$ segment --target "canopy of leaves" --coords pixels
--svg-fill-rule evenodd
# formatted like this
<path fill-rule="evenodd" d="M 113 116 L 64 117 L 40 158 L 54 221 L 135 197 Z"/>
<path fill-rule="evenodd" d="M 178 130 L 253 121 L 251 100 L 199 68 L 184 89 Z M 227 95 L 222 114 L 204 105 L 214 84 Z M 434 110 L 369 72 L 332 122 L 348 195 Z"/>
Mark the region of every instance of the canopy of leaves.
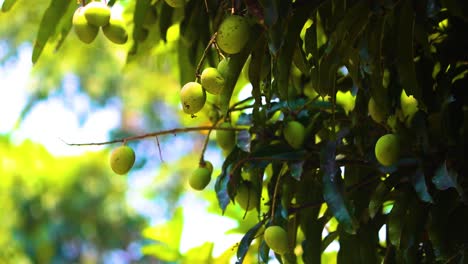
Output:
<path fill-rule="evenodd" d="M 467 48 L 468 8 L 466 0 L 410 0 L 388 1 L 346 0 L 244 0 L 190 0 L 181 8 L 172 8 L 163 1 L 137 0 L 133 1 L 108 1 L 109 5 L 122 5 L 131 39 L 124 49 L 126 70 L 118 78 L 132 78 L 132 67 L 143 67 L 152 60 L 178 62 L 180 84 L 195 80 L 203 67 L 216 66 L 221 56 L 229 57 L 229 72 L 224 89 L 219 96 L 210 96 L 204 111 L 214 110 L 222 118 L 248 130 L 238 134 L 236 147 L 227 154 L 214 187 L 222 213 L 233 202 L 240 184 L 248 184 L 257 195 L 255 201 L 258 219 L 245 234 L 237 249 L 237 261 L 242 262 L 248 256 L 256 256 L 260 262 L 266 262 L 273 256 L 261 236 L 266 225 L 281 225 L 288 233 L 289 252 L 275 257 L 284 263 L 321 263 L 323 252 L 333 240 L 340 244 L 336 259 L 337 263 L 434 263 L 461 262 L 467 258 L 468 221 L 467 192 L 468 102 L 468 53 Z M 70 33 L 72 12 L 77 6 L 74 1 L 51 1 L 41 20 L 31 59 L 36 63 L 38 75 L 46 78 L 51 71 L 50 61 L 68 61 L 50 54 L 52 50 L 76 50 L 78 40 Z M 213 36 L 222 20 L 231 13 L 246 17 L 251 22 L 251 34 L 246 45 L 239 54 L 228 55 L 217 49 Z M 397 134 L 400 143 L 398 161 L 390 166 L 382 166 L 377 160 L 374 149 L 376 141 L 387 133 Z M 298 121 L 305 126 L 305 140 L 299 149 L 290 147 L 282 134 L 283 127 L 290 120 Z M 381 123 L 375 122 L 369 115 L 368 103 L 372 97 L 385 120 Z M 79 59 L 93 61 L 90 65 L 104 65 L 95 62 L 108 55 L 100 50 L 96 54 L 89 52 Z M 247 100 L 238 100 L 238 94 L 248 82 L 251 91 Z M 96 96 L 101 99 L 115 94 L 116 90 L 101 88 Z M 156 18 L 149 26 L 144 20 L 150 11 Z M 97 67 L 96 71 L 105 76 L 109 69 Z M 4 1 L 4 10 L 10 9 L 13 1 Z M 78 69 L 84 65 L 77 61 L 69 63 Z M 178 29 L 178 35 L 173 39 L 170 29 Z M 134 107 L 145 108 L 145 104 L 135 102 Z M 207 245 L 200 250 L 209 252 L 211 246 Z M 165 246 L 177 247 L 177 240 Z M 147 86 L 143 93 L 154 93 Z M 62 73 L 53 72 L 59 81 Z M 131 84 L 111 82 L 117 86 Z M 150 246 L 145 253 L 153 254 Z M 95 45 L 107 45 L 99 40 Z M 378 236 L 381 229 L 386 236 Z M 22 15 L 19 7 L 15 12 Z"/>

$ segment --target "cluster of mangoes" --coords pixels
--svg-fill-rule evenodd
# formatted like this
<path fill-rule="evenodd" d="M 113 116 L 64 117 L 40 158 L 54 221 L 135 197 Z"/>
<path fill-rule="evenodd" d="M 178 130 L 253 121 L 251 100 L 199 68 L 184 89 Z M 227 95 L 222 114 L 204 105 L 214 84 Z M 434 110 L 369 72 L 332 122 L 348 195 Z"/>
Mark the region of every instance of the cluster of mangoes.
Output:
<path fill-rule="evenodd" d="M 128 38 L 128 34 L 121 17 L 112 16 L 110 7 L 103 2 L 99 1 L 91 1 L 84 6 L 80 6 L 74 13 L 72 23 L 76 34 L 81 41 L 88 44 L 94 41 L 101 27 L 104 34 L 111 42 L 118 44 L 123 44 L 127 42 Z"/>
<path fill-rule="evenodd" d="M 180 96 L 183 110 L 185 113 L 193 115 L 200 111 L 204 107 L 206 100 L 206 92 L 216 95 L 219 95 L 223 90 L 225 83 L 225 77 L 229 70 L 227 66 L 228 62 L 228 58 L 227 58 L 220 61 L 217 68 L 211 67 L 205 68 L 202 72 L 200 78 L 200 82 L 189 82 L 183 86 L 180 92 Z M 235 15 L 230 15 L 221 23 L 218 29 L 216 37 L 216 45 L 227 55 L 239 53 L 244 47 L 249 39 L 250 31 L 250 25 L 245 17 Z"/>
<path fill-rule="evenodd" d="M 402 90 L 400 98 L 400 109 L 397 110 L 397 114 L 388 116 L 384 109 L 383 109 L 377 104 L 373 98 L 370 98 L 368 105 L 368 111 L 371 119 L 377 123 L 383 124 L 385 122 L 389 126 L 393 133 L 391 133 L 381 136 L 377 141 L 375 145 L 375 155 L 378 162 L 384 166 L 391 166 L 396 164 L 399 158 L 400 152 L 400 143 L 399 136 L 396 134 L 397 130 L 397 121 L 400 120 L 406 127 L 410 127 L 413 118 L 418 109 L 418 101 L 412 96 L 408 96 L 404 90 Z"/>

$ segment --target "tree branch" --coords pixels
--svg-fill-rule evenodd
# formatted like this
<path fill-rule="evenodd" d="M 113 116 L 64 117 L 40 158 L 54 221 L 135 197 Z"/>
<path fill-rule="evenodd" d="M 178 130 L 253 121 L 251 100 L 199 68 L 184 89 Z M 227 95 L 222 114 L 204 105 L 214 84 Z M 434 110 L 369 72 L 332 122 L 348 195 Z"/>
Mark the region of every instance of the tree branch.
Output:
<path fill-rule="evenodd" d="M 224 127 L 202 126 L 197 127 L 177 128 L 174 129 L 166 130 L 128 137 L 102 142 L 80 143 L 68 143 L 61 139 L 64 143 L 70 146 L 82 146 L 101 145 L 105 145 L 117 143 L 124 143 L 128 141 L 132 141 L 139 140 L 151 137 L 154 137 L 162 135 L 182 133 L 207 130 L 229 130 L 240 131 L 248 129 L 246 128 L 228 128 Z"/>

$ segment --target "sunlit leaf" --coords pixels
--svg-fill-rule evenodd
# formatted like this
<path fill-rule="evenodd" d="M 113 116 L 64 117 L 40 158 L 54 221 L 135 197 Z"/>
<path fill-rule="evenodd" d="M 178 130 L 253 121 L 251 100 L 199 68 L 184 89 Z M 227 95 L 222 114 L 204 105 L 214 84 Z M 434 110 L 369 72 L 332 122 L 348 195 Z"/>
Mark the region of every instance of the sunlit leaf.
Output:
<path fill-rule="evenodd" d="M 52 0 L 49 5 L 44 14 L 41 21 L 34 45 L 32 57 L 32 62 L 36 63 L 44 48 L 49 39 L 55 34 L 56 28 L 65 14 L 68 7 L 72 1 Z"/>
<path fill-rule="evenodd" d="M 13 6 L 16 2 L 18 0 L 6 0 L 3 2 L 2 9 L 1 7 L 3 13 L 4 12 L 8 12 Z"/>
<path fill-rule="evenodd" d="M 182 262 L 183 264 L 202 263 L 211 263 L 212 261 L 212 254 L 214 246 L 214 243 L 210 242 L 207 242 L 202 245 L 198 247 L 192 248 L 186 253 Z"/>
<path fill-rule="evenodd" d="M 156 243 L 147 246 L 146 249 L 148 254 L 157 254 L 158 257 L 162 258 L 163 256 L 169 258 L 168 261 L 173 261 L 177 258 L 182 234 L 183 226 L 183 210 L 179 206 L 175 211 L 171 221 L 165 223 L 157 226 L 149 227 L 142 231 L 142 235 L 146 238 L 151 239 L 156 241 Z"/>

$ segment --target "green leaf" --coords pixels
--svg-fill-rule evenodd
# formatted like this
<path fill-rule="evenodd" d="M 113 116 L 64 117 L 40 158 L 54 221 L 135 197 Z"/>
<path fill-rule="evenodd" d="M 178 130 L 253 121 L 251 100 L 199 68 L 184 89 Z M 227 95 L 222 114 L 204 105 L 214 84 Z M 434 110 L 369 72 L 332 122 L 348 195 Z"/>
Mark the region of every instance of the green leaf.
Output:
<path fill-rule="evenodd" d="M 13 6 L 16 2 L 18 0 L 6 0 L 3 2 L 2 9 L 1 7 L 2 12 L 8 12 Z"/>
<path fill-rule="evenodd" d="M 367 37 L 368 45 L 368 50 L 370 57 L 370 74 L 369 72 L 370 80 L 370 87 L 371 95 L 379 107 L 387 112 L 388 110 L 388 99 L 387 92 L 383 85 L 382 53 L 382 44 L 383 38 L 385 31 L 384 31 L 386 16 L 373 16 L 369 24 Z"/>
<path fill-rule="evenodd" d="M 136 1 L 133 18 L 134 25 L 133 34 L 133 38 L 135 42 L 140 42 L 144 39 L 145 33 L 146 35 L 145 30 L 143 26 L 145 17 L 147 13 L 151 9 L 151 5 L 150 0 L 136 0 Z"/>
<path fill-rule="evenodd" d="M 426 183 L 425 176 L 423 170 L 419 167 L 411 176 L 411 182 L 419 198 L 420 199 L 425 202 L 433 203 L 433 200 L 431 196 L 428 191 L 428 189 Z"/>
<path fill-rule="evenodd" d="M 392 245 L 399 249 L 402 234 L 403 230 L 404 221 L 408 207 L 407 201 L 408 199 L 407 195 L 404 190 L 399 192 L 396 201 L 394 202 L 392 210 L 389 215 L 388 220 L 388 237 Z"/>
<path fill-rule="evenodd" d="M 323 240 L 322 243 L 322 247 L 321 251 L 324 252 L 329 245 L 339 237 L 339 233 L 338 231 L 334 231 L 329 233 L 328 234 Z"/>
<path fill-rule="evenodd" d="M 279 98 L 283 99 L 287 99 L 288 97 L 289 82 L 291 66 L 293 60 L 295 48 L 298 46 L 298 41 L 300 38 L 300 33 L 304 24 L 307 20 L 311 11 L 316 8 L 317 8 L 318 4 L 312 1 L 305 4 L 307 5 L 302 6 L 295 11 L 295 15 L 288 24 L 287 31 L 285 36 L 282 36 L 288 41 L 285 41 L 278 54 L 278 60 L 273 69 L 275 78 L 273 85 L 273 89 L 277 91 Z"/>
<path fill-rule="evenodd" d="M 175 211 L 173 216 L 170 221 L 163 224 L 152 227 L 149 227 L 143 230 L 142 233 L 143 237 L 156 241 L 157 243 L 152 244 L 144 246 L 142 250 L 143 253 L 153 255 L 162 260 L 169 261 L 174 261 L 178 259 L 180 254 L 178 250 L 179 250 L 183 227 L 183 211 L 181 207 L 178 207 Z"/>
<path fill-rule="evenodd" d="M 432 181 L 438 190 L 446 190 L 450 188 L 457 188 L 457 180 L 458 174 L 454 171 L 451 170 L 449 171 L 446 165 L 446 161 L 445 160 L 436 171 L 434 177 L 433 176 Z"/>
<path fill-rule="evenodd" d="M 264 225 L 263 221 L 260 221 L 247 232 L 242 238 L 238 247 L 237 254 L 237 259 L 236 263 L 243 263 L 243 261 L 253 240 L 255 239 L 256 233 L 257 235 L 259 229 Z"/>
<path fill-rule="evenodd" d="M 422 98 L 421 90 L 418 83 L 416 73 L 414 61 L 413 45 L 415 21 L 415 16 L 413 12 L 412 4 L 412 0 L 405 0 L 402 4 L 399 15 L 398 32 L 397 55 L 397 67 L 400 81 L 408 96 L 413 95 L 417 100 L 421 100 Z"/>
<path fill-rule="evenodd" d="M 241 177 L 240 172 L 240 168 L 235 169 L 238 161 L 244 157 L 246 153 L 242 151 L 236 146 L 232 151 L 226 158 L 223 164 L 221 174 L 217 178 L 215 184 L 215 190 L 218 201 L 219 206 L 223 213 L 230 202 L 230 200 L 234 200 L 234 196 L 236 189 L 239 184 Z"/>
<path fill-rule="evenodd" d="M 369 204 L 369 214 L 371 218 L 374 218 L 375 216 L 379 211 L 382 205 L 386 200 L 387 196 L 390 192 L 391 190 L 397 183 L 396 177 L 392 175 L 384 181 L 379 183 L 376 189 L 372 195 Z"/>
<path fill-rule="evenodd" d="M 168 28 L 172 25 L 172 18 L 174 10 L 175 9 L 166 4 L 162 4 L 161 7 L 159 22 L 159 26 L 161 38 L 165 43 L 167 40 L 167 32 Z"/>
<path fill-rule="evenodd" d="M 204 244 L 198 247 L 192 248 L 185 254 L 184 259 L 181 264 L 203 263 L 211 263 L 212 261 L 212 255 L 214 246 L 214 242 L 205 242 Z"/>
<path fill-rule="evenodd" d="M 68 7 L 72 1 L 56 0 L 52 0 L 49 5 L 44 14 L 40 23 L 39 28 L 34 45 L 32 56 L 32 62 L 36 63 L 49 39 L 53 36 L 56 32 L 57 25 L 59 25 L 60 21 L 66 13 Z"/>
<path fill-rule="evenodd" d="M 301 161 L 297 162 L 289 163 L 290 170 L 291 172 L 291 176 L 295 179 L 299 181 L 300 181 L 303 171 L 304 161 Z"/>
<path fill-rule="evenodd" d="M 320 168 L 323 174 L 322 178 L 323 188 L 323 197 L 335 217 L 343 227 L 345 231 L 351 234 L 355 234 L 358 227 L 358 223 L 352 214 L 348 205 L 349 203 L 344 194 L 343 185 L 343 181 L 340 174 L 341 174 L 336 162 L 336 149 L 339 141 L 327 141 L 322 147 L 320 155 Z M 340 140 L 348 131 L 343 130 L 338 133 L 337 138 Z"/>

